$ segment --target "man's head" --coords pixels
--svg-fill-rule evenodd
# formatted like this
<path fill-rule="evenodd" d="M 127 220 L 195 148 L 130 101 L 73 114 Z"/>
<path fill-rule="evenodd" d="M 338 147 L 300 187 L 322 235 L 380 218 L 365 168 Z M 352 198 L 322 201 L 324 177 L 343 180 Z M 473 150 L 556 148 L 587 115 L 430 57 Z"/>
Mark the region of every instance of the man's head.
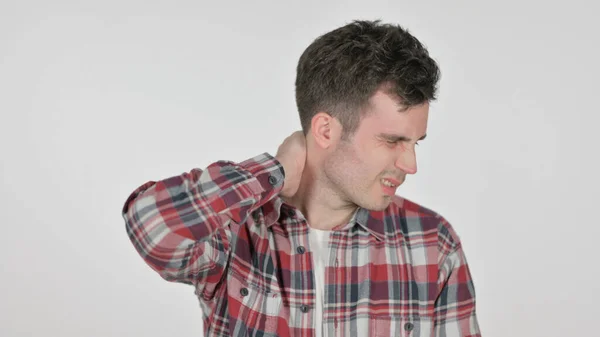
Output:
<path fill-rule="evenodd" d="M 297 67 L 296 88 L 296 100 L 303 131 L 307 135 L 313 116 L 319 112 L 325 112 L 339 120 L 344 128 L 345 138 L 351 135 L 358 126 L 360 119 L 366 112 L 369 99 L 380 87 L 396 97 L 405 108 L 435 100 L 436 88 L 440 73 L 437 65 L 420 42 L 407 31 L 396 25 L 382 24 L 377 21 L 356 21 L 322 35 L 309 45 L 301 56 Z"/>
<path fill-rule="evenodd" d="M 429 103 L 435 99 L 440 72 L 437 65 L 420 42 L 405 30 L 398 26 L 367 21 L 357 21 L 320 36 L 302 54 L 297 68 L 296 97 L 303 131 L 321 151 L 324 184 L 345 201 L 370 209 L 384 209 L 389 203 L 396 187 L 404 181 L 406 174 L 414 174 L 416 170 L 415 144 L 426 133 Z M 385 178 L 394 179 L 392 189 L 387 189 Z"/>

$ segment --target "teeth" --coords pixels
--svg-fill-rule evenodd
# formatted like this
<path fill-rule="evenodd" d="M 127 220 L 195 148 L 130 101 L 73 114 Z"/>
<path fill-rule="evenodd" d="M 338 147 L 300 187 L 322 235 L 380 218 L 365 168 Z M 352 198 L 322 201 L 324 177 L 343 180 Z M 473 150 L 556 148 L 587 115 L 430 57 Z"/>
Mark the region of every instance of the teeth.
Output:
<path fill-rule="evenodd" d="M 389 187 L 394 187 L 396 186 L 387 180 L 383 179 L 382 180 L 383 184 Z"/>

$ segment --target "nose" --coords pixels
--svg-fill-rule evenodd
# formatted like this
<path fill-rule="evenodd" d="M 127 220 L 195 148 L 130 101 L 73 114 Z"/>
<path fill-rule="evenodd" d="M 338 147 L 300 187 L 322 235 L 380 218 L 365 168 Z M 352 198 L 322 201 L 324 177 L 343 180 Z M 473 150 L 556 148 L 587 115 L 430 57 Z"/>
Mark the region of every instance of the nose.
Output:
<path fill-rule="evenodd" d="M 414 149 L 407 148 L 403 148 L 399 153 L 397 160 L 396 158 L 395 166 L 407 174 L 415 174 L 417 171 L 416 155 Z"/>

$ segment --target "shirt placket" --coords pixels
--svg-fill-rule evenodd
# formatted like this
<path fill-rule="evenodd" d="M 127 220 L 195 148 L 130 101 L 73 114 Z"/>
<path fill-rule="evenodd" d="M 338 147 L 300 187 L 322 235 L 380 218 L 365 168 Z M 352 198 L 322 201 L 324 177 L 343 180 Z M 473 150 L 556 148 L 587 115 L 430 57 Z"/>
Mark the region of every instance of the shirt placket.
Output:
<path fill-rule="evenodd" d="M 328 252 L 329 255 L 327 268 L 328 272 L 325 273 L 324 298 L 324 306 L 323 315 L 324 320 L 328 321 L 328 316 L 326 308 L 332 305 L 334 306 L 333 322 L 333 326 L 328 324 L 324 330 L 323 328 L 323 337 L 338 336 L 338 330 L 339 326 L 336 312 L 340 302 L 339 288 L 335 286 L 338 282 L 339 276 L 338 272 L 339 270 L 339 260 L 340 244 L 331 244 L 331 242 L 339 242 L 342 233 L 334 230 L 329 237 Z M 332 295 L 329 290 L 334 290 Z M 333 302 L 328 301 L 333 298 Z M 334 285 L 334 288 L 329 286 Z M 332 266 L 334 268 L 328 268 Z"/>
<path fill-rule="evenodd" d="M 314 337 L 316 320 L 314 306 L 315 308 L 315 295 L 310 295 L 315 293 L 314 265 L 312 259 L 308 253 L 310 246 L 310 242 L 308 230 L 308 226 L 305 221 L 301 221 L 295 226 L 301 226 L 302 228 L 291 240 L 290 244 L 292 250 L 296 256 L 297 267 L 296 274 L 299 275 L 299 279 L 293 280 L 290 287 L 295 288 L 296 292 L 301 294 L 305 294 L 300 300 L 298 305 L 291 306 L 290 311 L 290 315 L 295 318 L 299 319 L 301 327 L 311 332 L 306 336 Z"/>

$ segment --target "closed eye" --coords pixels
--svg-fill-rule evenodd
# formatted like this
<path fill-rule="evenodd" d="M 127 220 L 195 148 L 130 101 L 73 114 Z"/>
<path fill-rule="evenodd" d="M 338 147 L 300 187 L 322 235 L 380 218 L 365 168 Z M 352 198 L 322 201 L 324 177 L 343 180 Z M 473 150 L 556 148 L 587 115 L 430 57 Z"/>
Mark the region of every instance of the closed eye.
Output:
<path fill-rule="evenodd" d="M 389 144 L 390 147 L 395 147 L 399 142 L 400 141 L 392 140 L 387 140 L 386 143 Z"/>
<path fill-rule="evenodd" d="M 391 145 L 397 144 L 398 143 L 402 141 L 400 140 L 387 140 L 387 143 Z M 418 146 L 419 144 L 419 142 L 417 142 L 414 144 Z"/>
<path fill-rule="evenodd" d="M 384 139 L 389 144 L 394 144 L 400 142 L 410 142 L 413 140 L 409 138 L 401 135 L 397 135 L 385 133 L 381 133 L 383 134 L 379 134 L 380 139 Z M 419 145 L 419 141 L 423 140 L 425 139 L 427 135 L 425 134 L 419 138 L 414 144 Z"/>

